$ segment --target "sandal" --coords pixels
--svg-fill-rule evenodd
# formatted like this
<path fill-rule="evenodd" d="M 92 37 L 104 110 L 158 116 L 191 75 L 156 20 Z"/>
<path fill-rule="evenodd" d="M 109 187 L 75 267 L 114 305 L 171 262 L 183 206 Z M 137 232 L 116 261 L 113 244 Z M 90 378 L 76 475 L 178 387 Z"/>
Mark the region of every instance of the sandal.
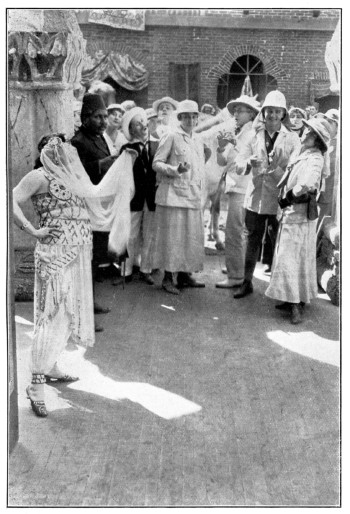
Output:
<path fill-rule="evenodd" d="M 39 417 L 47 417 L 48 413 L 46 409 L 46 406 L 44 401 L 40 401 L 34 400 L 30 397 L 29 392 L 29 385 L 26 389 L 27 397 L 30 400 L 32 409 L 35 414 Z"/>
<path fill-rule="evenodd" d="M 59 382 L 66 383 L 74 382 L 79 380 L 79 377 L 69 376 L 71 375 L 65 374 L 63 375 L 58 377 L 54 377 L 47 375 L 45 375 L 46 382 L 49 383 L 55 383 Z"/>

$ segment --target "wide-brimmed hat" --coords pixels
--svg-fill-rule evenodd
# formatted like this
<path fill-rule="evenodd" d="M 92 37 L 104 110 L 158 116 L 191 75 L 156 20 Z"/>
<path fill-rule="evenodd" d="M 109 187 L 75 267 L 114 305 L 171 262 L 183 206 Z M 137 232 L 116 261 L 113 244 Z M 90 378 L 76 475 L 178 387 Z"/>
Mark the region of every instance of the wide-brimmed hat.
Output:
<path fill-rule="evenodd" d="M 136 107 L 136 104 L 134 100 L 126 100 L 122 102 L 121 105 L 125 112 L 131 109 Z"/>
<path fill-rule="evenodd" d="M 199 114 L 199 110 L 197 102 L 190 100 L 185 99 L 187 100 L 180 101 L 177 107 L 177 115 L 179 116 L 180 114 L 187 113 L 195 113 Z"/>
<path fill-rule="evenodd" d="M 208 103 L 204 103 L 206 104 L 203 104 L 201 108 L 201 112 L 203 113 L 205 109 L 210 109 L 213 115 L 214 113 L 215 115 L 215 110 L 214 106 Z"/>
<path fill-rule="evenodd" d="M 176 111 L 178 104 L 178 102 L 170 97 L 166 96 L 153 102 L 152 106 L 155 111 L 157 112 L 160 105 L 160 104 L 164 103 L 168 103 L 172 105 Z"/>
<path fill-rule="evenodd" d="M 289 115 L 290 117 L 292 113 L 296 111 L 300 113 L 303 117 L 305 119 L 307 119 L 307 114 L 305 110 L 299 107 L 291 107 L 289 110 Z"/>
<path fill-rule="evenodd" d="M 253 110 L 256 114 L 257 113 L 259 112 L 261 107 L 260 103 L 256 100 L 256 97 L 251 97 L 247 95 L 243 95 L 235 99 L 228 102 L 226 106 L 231 115 L 232 113 L 233 115 L 234 108 L 239 105 L 243 105 L 248 107 L 248 108 Z"/>
<path fill-rule="evenodd" d="M 134 107 L 133 109 L 127 110 L 123 116 L 122 121 L 122 130 L 125 136 L 128 140 L 129 140 L 133 139 L 129 131 L 129 127 L 130 123 L 135 116 L 139 114 L 141 114 L 147 117 L 146 112 L 143 108 L 139 107 Z"/>
<path fill-rule="evenodd" d="M 339 123 L 339 111 L 336 109 L 329 109 L 324 115 L 324 117 L 331 121 L 333 121 L 337 123 Z"/>
<path fill-rule="evenodd" d="M 97 94 L 87 93 L 88 94 L 84 95 L 83 100 L 81 114 L 82 117 L 87 116 L 98 110 L 106 110 L 106 107 L 104 102 L 102 96 Z"/>
<path fill-rule="evenodd" d="M 156 111 L 151 107 L 152 108 L 148 108 L 144 111 L 146 112 L 147 119 L 151 119 L 157 117 L 158 115 Z"/>
<path fill-rule="evenodd" d="M 108 112 L 114 110 L 118 110 L 124 114 L 125 113 L 125 109 L 123 108 L 121 104 L 117 104 L 116 103 L 108 105 L 107 110 Z"/>
<path fill-rule="evenodd" d="M 311 119 L 307 120 L 302 120 L 304 124 L 305 125 L 311 128 L 311 130 L 315 132 L 325 146 L 325 150 L 327 150 L 329 145 L 330 140 L 330 136 L 329 129 L 327 125 L 327 121 L 321 118 L 312 117 Z"/>

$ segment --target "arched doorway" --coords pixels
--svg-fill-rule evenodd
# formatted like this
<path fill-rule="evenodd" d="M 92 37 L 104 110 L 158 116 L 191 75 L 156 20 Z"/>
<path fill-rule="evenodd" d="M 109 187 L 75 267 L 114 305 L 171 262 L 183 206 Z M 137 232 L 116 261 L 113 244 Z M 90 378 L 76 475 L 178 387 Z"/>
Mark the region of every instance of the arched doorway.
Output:
<path fill-rule="evenodd" d="M 222 75 L 219 79 L 217 90 L 217 105 L 221 108 L 225 107 L 228 101 L 236 98 L 240 96 L 245 79 L 249 77 L 251 83 L 253 95 L 258 95 L 258 100 L 261 102 L 269 91 L 277 89 L 278 85 L 277 81 L 273 76 L 266 73 L 263 62 L 257 57 L 251 54 L 247 54 L 239 57 L 234 61 L 230 69 L 229 73 Z"/>

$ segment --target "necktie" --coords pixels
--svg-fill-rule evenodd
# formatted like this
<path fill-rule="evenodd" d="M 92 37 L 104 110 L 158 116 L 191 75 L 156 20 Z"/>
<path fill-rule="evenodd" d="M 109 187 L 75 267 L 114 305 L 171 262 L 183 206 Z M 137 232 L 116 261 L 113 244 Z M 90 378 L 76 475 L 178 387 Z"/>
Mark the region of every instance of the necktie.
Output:
<path fill-rule="evenodd" d="M 148 167 L 149 160 L 148 155 L 148 149 L 146 145 L 140 144 L 141 153 L 141 157 L 144 165 L 144 168 L 147 169 Z"/>
<path fill-rule="evenodd" d="M 271 138 L 269 134 L 265 129 L 265 142 L 267 154 L 270 154 L 274 147 L 274 144 L 278 136 L 278 132 L 275 133 L 272 138 Z"/>

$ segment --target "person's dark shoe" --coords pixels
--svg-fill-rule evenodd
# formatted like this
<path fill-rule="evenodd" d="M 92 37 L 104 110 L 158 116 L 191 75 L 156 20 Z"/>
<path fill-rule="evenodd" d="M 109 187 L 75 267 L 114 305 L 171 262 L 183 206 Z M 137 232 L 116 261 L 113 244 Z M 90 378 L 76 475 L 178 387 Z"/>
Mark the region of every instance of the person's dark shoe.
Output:
<path fill-rule="evenodd" d="M 291 323 L 294 324 L 298 324 L 302 322 L 301 312 L 299 304 L 292 304 L 291 307 Z"/>
<path fill-rule="evenodd" d="M 95 333 L 102 332 L 104 331 L 104 328 L 102 326 L 95 323 Z"/>
<path fill-rule="evenodd" d="M 180 294 L 180 292 L 178 288 L 170 281 L 163 281 L 162 284 L 162 288 L 167 292 L 171 294 L 178 295 Z"/>
<path fill-rule="evenodd" d="M 253 293 L 253 286 L 251 281 L 244 280 L 244 281 L 238 292 L 233 295 L 233 297 L 237 299 L 242 298 L 252 293 Z"/>
<path fill-rule="evenodd" d="M 154 280 L 151 275 L 150 273 L 146 273 L 140 272 L 139 276 L 141 281 L 142 281 L 150 285 L 154 285 Z"/>
<path fill-rule="evenodd" d="M 96 303 L 94 303 L 94 314 L 105 314 L 110 312 L 111 310 L 110 308 L 106 308 Z"/>
<path fill-rule="evenodd" d="M 189 287 L 196 288 L 204 288 L 206 283 L 195 280 L 190 274 L 184 273 L 180 273 L 178 274 L 177 283 L 179 288 Z"/>
<path fill-rule="evenodd" d="M 291 309 L 291 303 L 287 302 L 283 302 L 285 303 L 275 305 L 275 308 L 279 310 L 286 311 L 290 311 Z"/>

